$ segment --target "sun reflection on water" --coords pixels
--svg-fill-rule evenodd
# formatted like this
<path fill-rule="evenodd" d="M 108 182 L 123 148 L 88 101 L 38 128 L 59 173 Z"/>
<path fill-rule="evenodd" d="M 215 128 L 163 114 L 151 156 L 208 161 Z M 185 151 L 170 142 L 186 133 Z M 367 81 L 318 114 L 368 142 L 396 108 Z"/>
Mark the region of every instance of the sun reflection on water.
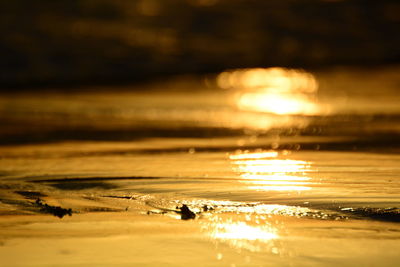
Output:
<path fill-rule="evenodd" d="M 279 239 L 278 228 L 274 227 L 272 224 L 265 220 L 260 220 L 254 218 L 259 216 L 244 215 L 247 219 L 241 218 L 244 216 L 237 216 L 239 215 L 231 217 L 217 216 L 213 217 L 213 220 L 205 226 L 210 237 L 216 241 L 225 243 L 237 249 L 243 249 L 254 252 L 263 251 L 269 251 L 273 253 L 278 253 L 279 249 L 275 247 L 274 240 Z"/>
<path fill-rule="evenodd" d="M 215 212 L 208 222 L 204 224 L 205 230 L 211 238 L 219 242 L 224 242 L 237 249 L 244 249 L 255 252 L 260 251 L 283 255 L 285 251 L 279 242 L 285 234 L 284 229 L 284 225 L 279 223 L 280 216 L 299 217 L 307 217 L 315 215 L 312 210 L 304 207 L 259 203 L 220 203 L 208 203 L 212 206 L 218 207 Z M 289 159 L 290 152 L 266 151 L 259 151 L 255 152 L 240 152 L 229 156 L 235 172 L 239 174 L 240 178 L 240 182 L 246 184 L 247 188 L 255 190 L 266 191 L 302 191 L 311 189 L 312 178 L 306 175 L 310 172 L 314 171 L 311 162 L 302 160 Z"/>
<path fill-rule="evenodd" d="M 326 111 L 326 107 L 317 102 L 316 95 L 318 88 L 318 83 L 316 79 L 312 74 L 302 70 L 279 68 L 268 68 L 266 69 L 258 68 L 252 69 L 243 69 L 223 72 L 217 78 L 217 83 L 220 88 L 227 89 L 235 89 L 239 91 L 236 100 L 236 106 L 241 110 L 276 114 L 279 115 L 317 115 Z"/>
<path fill-rule="evenodd" d="M 299 191 L 310 190 L 311 180 L 306 174 L 312 171 L 310 162 L 300 160 L 282 159 L 278 158 L 278 153 L 274 151 L 264 152 L 248 153 L 232 155 L 230 157 L 235 172 L 239 173 L 240 177 L 244 179 L 241 182 L 248 184 L 250 189 L 280 191 L 296 190 Z"/>
<path fill-rule="evenodd" d="M 277 234 L 268 229 L 266 231 L 265 227 L 257 227 L 249 225 L 244 222 L 237 222 L 235 223 L 222 223 L 217 225 L 216 230 L 213 234 L 214 237 L 220 239 L 229 239 L 261 240 L 267 241 L 268 240 L 275 239 L 278 237 Z"/>

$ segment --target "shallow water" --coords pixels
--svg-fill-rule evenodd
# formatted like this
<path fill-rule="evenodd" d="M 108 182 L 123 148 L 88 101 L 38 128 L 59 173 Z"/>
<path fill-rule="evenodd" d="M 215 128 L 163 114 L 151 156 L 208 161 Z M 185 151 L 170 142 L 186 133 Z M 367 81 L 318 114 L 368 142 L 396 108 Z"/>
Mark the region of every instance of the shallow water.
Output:
<path fill-rule="evenodd" d="M 334 70 L 318 73 L 279 69 L 260 69 L 229 71 L 214 77 L 198 78 L 182 78 L 135 88 L 119 88 L 115 92 L 103 91 L 3 94 L 0 99 L 2 120 L 0 156 L 0 266 L 308 266 L 353 266 L 357 265 L 396 266 L 399 260 L 400 236 L 400 205 L 399 104 L 397 68 L 392 67 L 378 70 Z M 186 204 L 196 217 L 186 221 L 179 208 Z M 57 206 L 62 218 L 55 217 Z"/>

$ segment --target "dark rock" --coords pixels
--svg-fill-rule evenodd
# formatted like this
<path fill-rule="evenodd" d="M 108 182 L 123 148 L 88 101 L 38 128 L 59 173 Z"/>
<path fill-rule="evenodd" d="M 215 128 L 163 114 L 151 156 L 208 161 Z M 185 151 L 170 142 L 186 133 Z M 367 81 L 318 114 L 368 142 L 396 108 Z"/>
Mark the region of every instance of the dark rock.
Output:
<path fill-rule="evenodd" d="M 59 206 L 52 206 L 45 203 L 39 198 L 35 201 L 35 204 L 40 207 L 42 212 L 47 213 L 49 213 L 57 217 L 62 218 L 66 215 L 72 216 L 72 209 L 66 209 Z"/>
<path fill-rule="evenodd" d="M 181 217 L 181 219 L 184 220 L 194 219 L 196 216 L 196 214 L 190 210 L 188 206 L 184 204 L 183 203 L 182 207 L 178 208 L 180 209 Z"/>

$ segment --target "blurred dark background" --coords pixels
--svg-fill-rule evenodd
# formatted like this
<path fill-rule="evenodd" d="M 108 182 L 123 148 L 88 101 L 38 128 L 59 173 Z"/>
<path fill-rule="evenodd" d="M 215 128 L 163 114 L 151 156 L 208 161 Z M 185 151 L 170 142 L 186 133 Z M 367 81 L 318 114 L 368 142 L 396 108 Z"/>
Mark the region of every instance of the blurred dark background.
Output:
<path fill-rule="evenodd" d="M 400 63 L 400 0 L 362 0 L 325 1 L 319 0 L 107 0 L 0 0 L 0 26 L 1 30 L 0 45 L 0 87 L 4 90 L 17 88 L 22 89 L 45 86 L 69 86 L 88 84 L 112 84 L 143 81 L 179 74 L 207 73 L 218 72 L 228 68 L 281 66 L 285 67 L 320 68 L 339 65 L 374 66 Z"/>

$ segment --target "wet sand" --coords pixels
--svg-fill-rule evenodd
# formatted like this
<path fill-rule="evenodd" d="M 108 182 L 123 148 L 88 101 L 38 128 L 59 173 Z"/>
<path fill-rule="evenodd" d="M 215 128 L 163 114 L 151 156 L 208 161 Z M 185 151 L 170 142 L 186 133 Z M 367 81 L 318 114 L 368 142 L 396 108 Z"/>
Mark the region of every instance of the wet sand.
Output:
<path fill-rule="evenodd" d="M 298 92 L 283 95 L 308 107 L 317 107 L 311 116 L 310 109 L 298 109 L 296 114 L 280 114 L 282 110 L 247 110 L 238 104 L 249 92 L 242 88 L 234 91 L 213 88 L 209 80 L 205 83 L 184 80 L 172 81 L 169 86 L 180 90 L 165 92 L 157 85 L 149 85 L 150 91 L 89 92 L 81 93 L 3 94 L 0 99 L 3 127 L 0 132 L 3 141 L 0 149 L 0 266 L 346 266 L 398 266 L 400 244 L 400 168 L 398 116 L 396 77 L 392 72 L 380 72 L 381 83 L 359 80 L 356 72 L 349 72 L 350 78 L 330 72 L 316 75 L 320 84 L 318 94 L 307 99 L 318 102 L 303 103 Z M 363 93 L 373 91 L 384 83 L 385 87 L 374 99 Z M 366 91 L 346 90 L 351 84 L 366 85 Z M 205 87 L 189 95 L 182 87 Z M 195 216 L 185 217 L 184 204 Z M 327 82 L 337 87 L 326 87 Z"/>

